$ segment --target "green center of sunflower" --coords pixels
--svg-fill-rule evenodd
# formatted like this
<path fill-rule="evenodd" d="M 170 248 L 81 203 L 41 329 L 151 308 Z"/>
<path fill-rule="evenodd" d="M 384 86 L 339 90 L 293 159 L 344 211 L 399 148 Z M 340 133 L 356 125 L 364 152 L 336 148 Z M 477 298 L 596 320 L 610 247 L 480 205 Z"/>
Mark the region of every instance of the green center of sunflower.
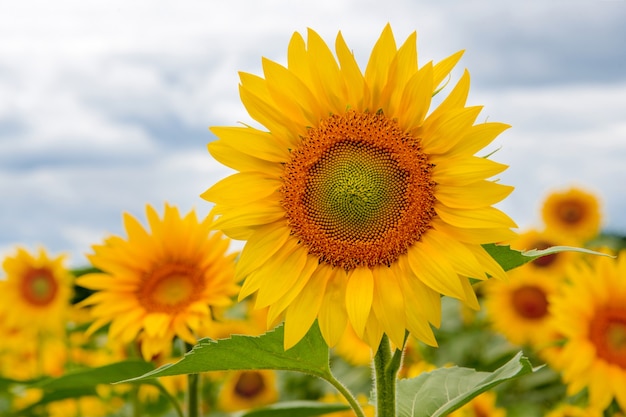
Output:
<path fill-rule="evenodd" d="M 375 114 L 349 111 L 345 114 L 331 116 L 309 131 L 299 147 L 292 152 L 292 158 L 285 166 L 282 204 L 286 211 L 290 226 L 302 243 L 308 247 L 309 253 L 334 266 L 340 266 L 347 270 L 362 266 L 373 266 L 392 263 L 427 231 L 434 216 L 434 183 L 431 178 L 432 166 L 422 151 L 420 140 L 402 131 L 396 122 L 379 113 Z"/>
<path fill-rule="evenodd" d="M 137 298 L 142 306 L 149 312 L 161 312 L 169 314 L 175 314 L 184 310 L 190 306 L 197 299 L 204 289 L 204 284 L 200 273 L 196 269 L 189 265 L 173 263 L 167 263 L 145 274 L 142 283 L 137 292 Z"/>
<path fill-rule="evenodd" d="M 24 276 L 21 282 L 21 293 L 25 300 L 32 305 L 41 307 L 47 305 L 53 301 L 58 291 L 58 284 L 52 272 L 46 268 L 36 268 L 28 271 Z"/>
<path fill-rule="evenodd" d="M 511 300 L 514 308 L 520 316 L 528 320 L 538 320 L 544 318 L 548 312 L 548 302 L 546 294 L 544 290 L 535 286 L 523 286 L 513 291 Z"/>
<path fill-rule="evenodd" d="M 265 382 L 263 376 L 259 372 L 249 371 L 243 371 L 239 376 L 235 385 L 234 389 L 238 396 L 243 397 L 247 399 L 253 398 L 259 395 L 265 388 Z"/>
<path fill-rule="evenodd" d="M 597 311 L 594 318 L 590 323 L 589 333 L 590 339 L 596 348 L 597 355 L 608 362 L 619 366 L 626 370 L 626 308 L 620 308 L 608 307 Z"/>

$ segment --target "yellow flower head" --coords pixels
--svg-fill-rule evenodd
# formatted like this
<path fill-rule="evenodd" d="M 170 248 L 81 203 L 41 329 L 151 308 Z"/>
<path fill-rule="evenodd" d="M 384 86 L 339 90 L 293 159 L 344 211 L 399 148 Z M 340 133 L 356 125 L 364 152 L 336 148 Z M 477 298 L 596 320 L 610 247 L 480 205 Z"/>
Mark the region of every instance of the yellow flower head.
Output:
<path fill-rule="evenodd" d="M 560 192 L 555 192 L 549 195 L 544 202 L 542 208 L 542 217 L 547 229 L 552 230 L 563 235 L 573 237 L 584 241 L 592 238 L 596 236 L 600 230 L 601 223 L 600 204 L 598 198 L 592 194 L 579 188 L 573 188 Z"/>
<path fill-rule="evenodd" d="M 276 373 L 272 370 L 251 370 L 245 371 L 230 372 L 221 389 L 218 398 L 218 406 L 220 410 L 229 412 L 249 409 L 271 404 L 278 400 L 278 390 L 276 382 Z"/>
<path fill-rule="evenodd" d="M 244 279 L 240 300 L 256 292 L 256 307 L 269 307 L 268 325 L 285 318 L 285 348 L 291 347 L 302 338 L 316 318 L 328 346 L 338 343 L 349 321 L 358 336 L 376 350 L 384 332 L 396 346 L 402 346 L 406 329 L 428 344 L 436 344 L 430 325 L 440 325 L 440 294 L 457 298 L 479 308 L 467 276 L 485 280 L 488 275 L 502 277 L 505 273 L 480 245 L 513 238 L 511 218 L 492 206 L 513 191 L 511 187 L 487 180 L 507 167 L 475 154 L 509 126 L 499 123 L 475 123 L 482 107 L 465 105 L 469 87 L 469 75 L 466 71 L 447 98 L 429 114 L 432 97 L 463 54 L 459 52 L 434 65 L 431 61 L 418 69 L 415 32 L 398 48 L 389 25 L 385 28 L 376 44 L 363 74 L 340 33 L 335 45 L 337 59 L 317 33 L 309 29 L 307 42 L 296 32 L 289 43 L 287 67 L 263 58 L 264 77 L 241 73 L 240 97 L 251 116 L 269 131 L 248 127 L 212 127 L 219 140 L 209 144 L 209 151 L 220 162 L 239 171 L 208 189 L 202 197 L 216 204 L 214 212 L 219 216 L 214 226 L 236 239 L 247 240 L 236 270 L 238 279 Z"/>
<path fill-rule="evenodd" d="M 614 398 L 622 409 L 626 409 L 626 330 L 626 261 L 626 251 L 622 251 L 616 259 L 604 257 L 597 257 L 588 262 L 581 263 L 569 272 L 570 284 L 565 286 L 561 293 L 552 299 L 551 306 L 555 328 L 566 340 L 559 355 L 551 365 L 562 373 L 562 379 L 568 386 L 568 395 L 573 395 L 587 387 L 590 407 L 605 410 Z"/>
<path fill-rule="evenodd" d="M 9 256 L 5 258 L 2 264 L 6 276 L 6 280 L 0 280 L 0 315 L 4 322 L 3 327 L 20 329 L 21 332 L 33 332 L 58 335 L 64 333 L 66 315 L 72 297 L 72 277 L 64 266 L 65 256 L 50 258 L 42 247 L 35 256 L 22 248 L 18 248 L 15 256 Z"/>
<path fill-rule="evenodd" d="M 582 246 L 582 242 L 569 236 L 549 231 L 528 230 L 516 237 L 510 244 L 512 248 L 522 251 L 536 249 L 545 249 L 555 246 Z M 565 251 L 552 254 L 538 258 L 528 264 L 529 274 L 533 272 L 564 275 L 567 266 L 579 257 L 579 253 L 571 251 Z"/>
<path fill-rule="evenodd" d="M 550 297 L 557 293 L 564 279 L 561 275 L 537 271 L 527 264 L 509 272 L 511 278 L 507 281 L 492 281 L 485 283 L 485 305 L 489 321 L 494 329 L 505 336 L 512 343 L 518 345 L 529 345 L 540 347 L 547 343 L 552 343 L 554 339 L 554 331 L 550 324 L 549 303 Z"/>
<path fill-rule="evenodd" d="M 210 227 L 212 216 L 199 222 L 193 210 L 182 218 L 176 208 L 166 204 L 162 220 L 151 206 L 147 206 L 147 214 L 150 230 L 145 230 L 135 218 L 128 214 L 124 214 L 124 222 L 128 238 L 110 237 L 101 245 L 93 246 L 94 254 L 87 256 L 92 264 L 103 272 L 84 275 L 77 280 L 78 285 L 97 291 L 83 301 L 82 305 L 91 307 L 92 316 L 96 319 L 88 331 L 92 332 L 110 322 L 109 335 L 111 339 L 119 339 L 126 344 L 139 339 L 144 358 L 148 359 L 162 352 L 173 337 L 177 336 L 189 343 L 196 343 L 196 330 L 205 322 L 211 319 L 211 310 L 216 307 L 221 308 L 231 304 L 231 297 L 239 290 L 234 281 L 234 254 L 226 255 L 230 241 L 220 233 L 212 233 Z"/>

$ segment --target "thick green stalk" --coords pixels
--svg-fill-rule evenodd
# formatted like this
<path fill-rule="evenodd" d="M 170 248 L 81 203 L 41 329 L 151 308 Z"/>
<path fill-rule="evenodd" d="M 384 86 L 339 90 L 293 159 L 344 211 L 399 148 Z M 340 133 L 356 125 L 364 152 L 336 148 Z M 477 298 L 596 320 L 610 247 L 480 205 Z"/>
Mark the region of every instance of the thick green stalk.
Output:
<path fill-rule="evenodd" d="M 397 374 L 400 367 L 402 351 L 396 350 L 392 356 L 388 337 L 384 334 L 377 352 L 374 359 L 375 383 L 377 404 L 377 417 L 396 417 L 396 392 Z"/>
<path fill-rule="evenodd" d="M 188 382 L 187 393 L 187 409 L 188 417 L 200 417 L 200 374 L 188 374 L 187 377 Z M 186 350 L 190 352 L 193 347 L 193 344 L 185 343 Z"/>
<path fill-rule="evenodd" d="M 200 374 L 188 374 L 188 417 L 198 417 L 200 414 L 199 405 L 199 391 L 200 387 L 199 378 Z"/>

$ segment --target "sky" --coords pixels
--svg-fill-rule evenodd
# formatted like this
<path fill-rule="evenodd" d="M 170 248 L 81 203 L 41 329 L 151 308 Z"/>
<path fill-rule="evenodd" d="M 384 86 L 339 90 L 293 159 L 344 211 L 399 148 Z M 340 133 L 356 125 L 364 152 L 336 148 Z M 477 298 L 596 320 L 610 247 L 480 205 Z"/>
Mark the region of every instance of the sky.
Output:
<path fill-rule="evenodd" d="M 493 159 L 510 166 L 499 178 L 516 189 L 499 207 L 516 221 L 521 230 L 541 226 L 540 204 L 549 193 L 577 185 L 599 196 L 606 231 L 626 234 L 626 194 L 622 191 L 626 177 L 626 0 L 436 1 L 414 0 L 327 0 L 305 1 L 275 0 L 176 0 L 93 0 L 22 0 L 0 4 L 0 258 L 13 253 L 17 245 L 32 249 L 43 246 L 52 254 L 67 253 L 70 266 L 86 266 L 85 254 L 110 234 L 124 235 L 122 213 L 127 212 L 144 221 L 146 203 L 162 211 L 165 202 L 178 206 L 183 214 L 192 209 L 204 216 L 212 207 L 198 195 L 232 171 L 213 160 L 205 146 L 215 138 L 207 127 L 253 122 L 238 97 L 239 71 L 262 75 L 261 56 L 286 65 L 286 47 L 294 31 L 304 34 L 311 27 L 332 46 L 340 30 L 363 68 L 383 27 L 389 22 L 399 44 L 417 30 L 420 66 L 431 60 L 438 61 L 461 49 L 466 52 L 451 77 L 455 82 L 466 67 L 473 78 L 468 103 L 485 105 L 480 118 L 512 124 L 492 145 Z"/>

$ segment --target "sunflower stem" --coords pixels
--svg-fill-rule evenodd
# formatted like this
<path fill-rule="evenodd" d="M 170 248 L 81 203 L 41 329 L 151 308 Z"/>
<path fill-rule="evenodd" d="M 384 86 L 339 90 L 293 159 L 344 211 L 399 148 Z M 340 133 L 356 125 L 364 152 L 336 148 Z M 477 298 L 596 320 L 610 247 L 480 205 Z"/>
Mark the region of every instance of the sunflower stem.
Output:
<path fill-rule="evenodd" d="M 342 394 L 352 408 L 355 413 L 357 417 L 366 417 L 364 412 L 357 400 L 354 396 L 347 388 L 343 383 L 334 377 L 331 372 L 331 374 L 325 378 L 332 385 Z"/>
<path fill-rule="evenodd" d="M 391 347 L 387 336 L 384 333 L 381 342 L 374 358 L 375 381 L 377 413 L 377 417 L 396 417 L 396 390 L 397 374 L 399 370 L 401 362 L 402 354 L 401 350 L 396 349 L 393 355 L 391 353 Z"/>
<path fill-rule="evenodd" d="M 199 401 L 200 393 L 200 383 L 199 374 L 195 373 L 193 374 L 188 374 L 187 377 L 188 382 L 187 393 L 187 399 L 188 417 L 199 417 L 200 413 Z M 186 343 L 185 344 L 188 352 L 192 349 L 193 345 Z"/>

